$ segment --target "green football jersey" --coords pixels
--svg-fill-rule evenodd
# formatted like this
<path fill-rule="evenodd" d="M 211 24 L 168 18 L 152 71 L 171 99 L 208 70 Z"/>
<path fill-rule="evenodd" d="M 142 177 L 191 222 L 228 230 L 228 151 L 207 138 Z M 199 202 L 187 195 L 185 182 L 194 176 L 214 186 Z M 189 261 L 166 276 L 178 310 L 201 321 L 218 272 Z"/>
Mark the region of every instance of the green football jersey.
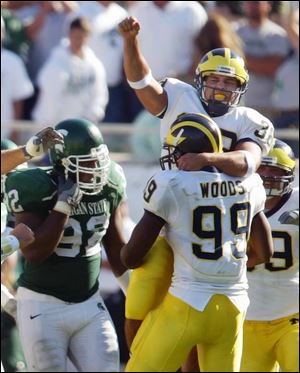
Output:
<path fill-rule="evenodd" d="M 68 302 L 83 302 L 98 290 L 98 278 L 100 270 L 101 254 L 100 243 L 108 228 L 110 216 L 124 198 L 126 185 L 125 177 L 122 168 L 112 160 L 108 182 L 99 195 L 84 195 L 79 205 L 72 210 L 61 240 L 53 254 L 41 263 L 34 263 L 25 261 L 24 271 L 19 278 L 18 285 L 22 286 L 37 292 L 51 295 Z M 17 170 L 7 175 L 5 186 L 5 202 L 8 210 L 15 214 L 25 211 L 35 213 L 46 218 L 56 203 L 57 197 L 57 186 L 55 173 L 52 168 L 36 168 L 32 169 Z"/>

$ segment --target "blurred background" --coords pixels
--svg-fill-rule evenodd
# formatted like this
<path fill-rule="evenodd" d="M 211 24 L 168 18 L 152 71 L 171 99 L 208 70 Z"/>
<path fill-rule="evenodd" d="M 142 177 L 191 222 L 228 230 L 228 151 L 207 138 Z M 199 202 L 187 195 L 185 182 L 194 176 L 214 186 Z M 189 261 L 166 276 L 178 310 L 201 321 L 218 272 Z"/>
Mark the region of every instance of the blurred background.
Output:
<path fill-rule="evenodd" d="M 128 15 L 136 16 L 141 24 L 139 38 L 143 52 L 155 78 L 175 77 L 192 84 L 195 68 L 203 55 L 213 48 L 228 47 L 244 57 L 250 74 L 249 88 L 241 104 L 258 110 L 273 122 L 275 129 L 275 136 L 291 145 L 298 159 L 299 156 L 299 1 L 28 1 L 1 1 L 1 139 L 10 139 L 19 145 L 24 144 L 29 137 L 45 126 L 54 126 L 63 119 L 73 117 L 83 117 L 97 123 L 110 150 L 111 158 L 122 164 L 127 180 L 128 203 L 123 212 L 128 219 L 128 231 L 132 228 L 142 215 L 142 191 L 148 179 L 158 168 L 158 159 L 160 155 L 159 120 L 144 110 L 126 81 L 122 66 L 123 50 L 122 39 L 117 30 L 118 24 Z M 121 302 L 118 286 L 104 265 L 102 290 L 110 303 L 112 313 Z M 14 282 L 16 262 L 6 269 L 5 277 L 10 284 Z M 28 166 L 48 165 L 48 158 L 42 158 Z M 126 361 L 128 354 L 122 340 L 122 360 Z M 120 315 L 112 316 L 117 325 Z M 295 184 L 299 185 L 298 167 Z M 26 369 L 20 362 L 18 371 Z M 118 328 L 121 334 L 122 322 Z"/>

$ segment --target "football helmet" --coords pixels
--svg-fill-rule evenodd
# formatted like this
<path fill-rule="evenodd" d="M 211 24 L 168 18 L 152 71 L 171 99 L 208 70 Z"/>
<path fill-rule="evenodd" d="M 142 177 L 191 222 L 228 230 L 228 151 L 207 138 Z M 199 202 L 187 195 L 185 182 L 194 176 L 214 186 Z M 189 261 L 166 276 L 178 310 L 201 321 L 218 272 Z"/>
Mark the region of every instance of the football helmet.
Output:
<path fill-rule="evenodd" d="M 275 139 L 273 146 L 268 155 L 262 158 L 261 164 L 257 172 L 259 173 L 263 181 L 266 192 L 267 197 L 272 197 L 276 196 L 283 195 L 290 192 L 292 188 L 291 184 L 295 177 L 295 167 L 296 163 L 295 158 L 293 151 L 290 146 L 281 140 Z M 284 170 L 285 174 L 281 176 L 272 175 L 272 171 L 266 171 L 265 167 L 271 167 L 271 168 Z"/>
<path fill-rule="evenodd" d="M 104 144 L 102 134 L 96 125 L 89 121 L 84 119 L 68 119 L 56 124 L 55 129 L 64 136 L 64 145 L 56 144 L 53 149 L 50 149 L 50 158 L 54 168 L 58 171 L 64 171 L 66 178 L 69 173 L 74 176 L 79 187 L 84 194 L 93 195 L 99 193 L 107 183 L 110 166 L 109 152 L 107 146 Z"/>
<path fill-rule="evenodd" d="M 224 115 L 229 109 L 231 107 L 238 105 L 242 95 L 246 92 L 248 84 L 249 78 L 248 72 L 246 71 L 244 59 L 228 48 L 218 48 L 212 50 L 203 56 L 196 69 L 195 84 L 202 102 L 211 116 L 217 116 Z M 219 75 L 236 78 L 240 84 L 236 90 L 229 90 L 212 87 L 209 87 L 206 83 L 206 77 L 213 73 Z M 222 102 L 221 100 L 213 99 L 205 99 L 205 89 L 210 88 L 213 90 L 223 91 L 225 93 L 231 92 L 231 98 L 229 102 Z"/>
<path fill-rule="evenodd" d="M 190 153 L 201 153 L 205 152 L 214 153 L 222 153 L 222 138 L 220 130 L 216 123 L 211 118 L 206 115 L 198 113 L 188 113 L 190 114 L 183 113 L 177 117 L 170 127 L 163 145 L 163 149 L 168 154 L 161 156 L 160 161 L 161 169 L 165 170 L 167 165 L 169 169 L 175 168 L 172 165 L 177 165 L 177 161 L 183 154 Z"/>

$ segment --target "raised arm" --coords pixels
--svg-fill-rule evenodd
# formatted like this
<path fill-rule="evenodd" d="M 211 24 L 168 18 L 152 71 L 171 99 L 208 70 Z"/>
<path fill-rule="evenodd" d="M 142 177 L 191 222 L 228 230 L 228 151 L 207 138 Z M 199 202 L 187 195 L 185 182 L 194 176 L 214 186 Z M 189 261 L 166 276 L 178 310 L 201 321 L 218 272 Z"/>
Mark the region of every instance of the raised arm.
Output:
<path fill-rule="evenodd" d="M 20 147 L 16 149 L 10 149 L 1 151 L 1 174 L 5 174 L 12 170 L 17 166 L 25 162 L 34 157 L 39 156 L 48 151 L 48 149 L 57 144 L 63 144 L 63 136 L 52 128 L 50 127 L 46 127 L 28 140 L 25 146 Z"/>
<path fill-rule="evenodd" d="M 119 31 L 124 40 L 124 68 L 127 79 L 132 88 L 134 88 L 139 99 L 147 111 L 154 115 L 159 115 L 167 107 L 167 95 L 160 84 L 152 77 L 150 68 L 141 52 L 137 36 L 140 30 L 140 25 L 137 19 L 133 17 L 126 17 L 119 25 Z"/>

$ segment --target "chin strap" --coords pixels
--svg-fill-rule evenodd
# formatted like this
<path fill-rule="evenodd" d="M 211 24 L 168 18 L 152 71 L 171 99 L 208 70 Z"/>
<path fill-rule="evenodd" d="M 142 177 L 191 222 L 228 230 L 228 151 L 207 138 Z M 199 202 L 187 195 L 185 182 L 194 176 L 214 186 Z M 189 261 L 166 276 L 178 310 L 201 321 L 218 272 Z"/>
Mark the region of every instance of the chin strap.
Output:
<path fill-rule="evenodd" d="M 221 102 L 219 102 L 215 100 L 208 100 L 208 102 L 209 103 L 205 104 L 208 114 L 212 117 L 216 117 L 224 115 L 229 111 L 230 106 Z"/>

